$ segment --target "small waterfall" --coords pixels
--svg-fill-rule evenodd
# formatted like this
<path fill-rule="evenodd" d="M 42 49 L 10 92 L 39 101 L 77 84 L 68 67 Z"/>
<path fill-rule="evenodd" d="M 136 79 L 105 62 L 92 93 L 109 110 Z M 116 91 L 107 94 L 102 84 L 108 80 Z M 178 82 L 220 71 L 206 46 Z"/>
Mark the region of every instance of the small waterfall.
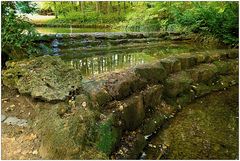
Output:
<path fill-rule="evenodd" d="M 51 46 L 52 47 L 53 55 L 59 55 L 60 50 L 59 45 L 60 45 L 59 38 L 63 36 L 60 34 L 56 34 L 56 38 L 52 41 Z"/>

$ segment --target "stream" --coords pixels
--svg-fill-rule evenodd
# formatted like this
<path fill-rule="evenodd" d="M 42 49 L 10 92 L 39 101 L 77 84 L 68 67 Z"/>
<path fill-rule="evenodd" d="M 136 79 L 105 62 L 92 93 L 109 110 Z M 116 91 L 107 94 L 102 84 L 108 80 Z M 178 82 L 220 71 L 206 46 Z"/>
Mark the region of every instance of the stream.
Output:
<path fill-rule="evenodd" d="M 149 144 L 145 149 L 141 159 L 169 159 L 173 160 L 178 159 L 229 159 L 238 159 L 238 149 L 239 145 L 238 134 L 239 121 L 238 114 L 238 86 L 233 86 L 227 90 L 213 93 L 199 99 L 185 107 L 173 118 L 161 127 L 160 131 L 155 134 L 150 140 Z"/>
<path fill-rule="evenodd" d="M 225 91 L 213 93 L 197 100 L 184 108 L 173 118 L 163 125 L 157 133 L 149 140 L 149 144 L 145 147 L 144 151 L 139 159 L 238 159 L 238 87 L 236 86 Z M 142 43 L 140 46 L 130 47 L 123 46 L 116 49 L 93 50 L 81 51 L 80 49 L 70 53 L 66 52 L 60 55 L 60 56 L 68 65 L 80 70 L 84 78 L 90 77 L 109 72 L 121 70 L 129 68 L 139 64 L 149 63 L 167 56 L 188 52 L 194 52 L 210 50 L 219 48 L 213 47 L 207 47 L 201 44 L 181 42 L 159 42 L 157 43 Z M 49 28 L 44 29 L 38 28 L 39 31 L 46 33 L 65 33 L 70 31 L 68 29 L 54 28 L 54 32 Z M 88 31 L 75 29 L 74 32 L 91 32 L 91 30 Z M 98 33 L 103 29 L 99 29 Z"/>

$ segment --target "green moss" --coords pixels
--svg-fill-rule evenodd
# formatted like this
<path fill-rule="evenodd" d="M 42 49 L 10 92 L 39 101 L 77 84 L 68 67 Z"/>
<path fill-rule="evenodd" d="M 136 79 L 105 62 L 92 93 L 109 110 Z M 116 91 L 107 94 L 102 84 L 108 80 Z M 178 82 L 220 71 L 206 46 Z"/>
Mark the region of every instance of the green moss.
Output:
<path fill-rule="evenodd" d="M 163 126 L 160 132 L 152 139 L 150 143 L 157 146 L 161 145 L 162 149 L 156 148 L 147 148 L 146 152 L 147 154 L 147 159 L 156 159 L 164 149 L 164 155 L 159 159 L 169 159 L 173 160 L 180 159 L 209 159 L 238 159 L 238 149 L 239 145 L 238 130 L 238 90 L 237 86 L 235 86 L 226 91 L 216 92 L 198 99 L 194 103 L 190 104 L 181 110 L 176 116 Z"/>
<path fill-rule="evenodd" d="M 73 68 L 67 65 L 60 57 L 43 56 L 41 57 L 33 58 L 25 60 L 15 62 L 11 62 L 7 63 L 7 69 L 2 71 L 3 84 L 7 86 L 12 89 L 12 88 L 16 88 L 21 93 L 25 94 L 29 94 L 33 97 L 48 101 L 65 100 L 66 98 L 72 90 L 75 90 L 81 87 L 81 83 L 82 77 L 80 71 Z"/>
<path fill-rule="evenodd" d="M 39 113 L 36 123 L 36 129 L 41 137 L 41 141 L 40 154 L 44 159 L 78 159 L 80 154 L 84 151 L 85 147 L 90 145 L 89 143 L 91 139 L 91 129 L 95 123 L 95 116 L 93 112 L 89 110 L 80 109 L 73 113 L 68 113 L 68 116 L 63 116 L 58 114 L 59 108 L 65 104 L 61 103 L 55 105 L 49 110 L 44 110 Z"/>
<path fill-rule="evenodd" d="M 193 81 L 190 77 L 190 76 L 187 72 L 183 71 L 181 72 L 180 72 L 176 74 L 172 75 L 168 78 L 166 79 L 165 92 L 167 95 L 167 96 L 171 97 L 175 97 L 179 94 L 185 91 L 188 91 L 190 89 L 190 85 Z"/>
<path fill-rule="evenodd" d="M 111 153 L 120 139 L 121 133 L 122 132 L 120 128 L 114 127 L 113 123 L 114 125 L 113 117 L 111 117 L 106 120 L 106 121 L 101 122 L 97 130 L 98 135 L 97 144 L 96 142 L 97 149 L 103 152 L 108 155 Z"/>

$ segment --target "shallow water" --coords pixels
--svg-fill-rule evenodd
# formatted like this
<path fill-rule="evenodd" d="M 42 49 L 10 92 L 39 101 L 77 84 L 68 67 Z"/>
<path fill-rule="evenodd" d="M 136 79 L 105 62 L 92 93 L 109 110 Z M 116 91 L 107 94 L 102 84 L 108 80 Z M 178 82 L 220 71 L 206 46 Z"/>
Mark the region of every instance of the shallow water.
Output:
<path fill-rule="evenodd" d="M 145 148 L 145 159 L 219 159 L 238 159 L 238 111 L 238 86 L 234 86 L 226 91 L 216 92 L 199 99 L 195 102 L 183 108 L 175 117 L 165 124 L 150 142 L 156 148 L 148 147 Z"/>
<path fill-rule="evenodd" d="M 70 65 L 76 68 L 81 70 L 82 74 L 87 77 L 113 71 L 125 69 L 132 67 L 138 64 L 142 64 L 152 62 L 157 60 L 168 56 L 186 52 L 193 52 L 207 50 L 206 47 L 195 44 L 190 44 L 185 42 L 179 43 L 159 42 L 161 43 L 155 43 L 151 44 L 144 43 L 136 47 L 129 47 L 123 46 L 114 50 L 110 49 L 89 51 L 74 50 L 74 52 L 65 53 L 60 57 L 64 60 Z"/>
<path fill-rule="evenodd" d="M 97 32 L 115 32 L 115 30 L 107 28 L 73 28 L 67 27 L 69 28 L 63 27 L 36 27 L 36 30 L 40 33 L 45 34 L 49 34 L 66 33 L 80 33 Z"/>

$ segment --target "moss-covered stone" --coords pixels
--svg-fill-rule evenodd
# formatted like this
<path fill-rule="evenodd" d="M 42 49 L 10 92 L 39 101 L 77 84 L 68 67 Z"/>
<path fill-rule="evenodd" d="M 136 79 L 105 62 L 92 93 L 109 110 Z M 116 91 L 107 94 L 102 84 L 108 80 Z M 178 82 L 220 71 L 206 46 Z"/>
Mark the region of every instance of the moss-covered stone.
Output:
<path fill-rule="evenodd" d="M 123 137 L 121 141 L 120 147 L 119 148 L 114 154 L 114 159 L 121 159 L 119 160 L 126 159 L 137 159 L 139 155 L 142 151 L 144 147 L 145 147 L 147 142 L 146 141 L 143 135 L 134 131 L 130 132 L 126 132 Z"/>
<path fill-rule="evenodd" d="M 229 71 L 230 67 L 229 65 L 231 64 L 225 61 L 214 61 L 213 64 L 216 65 L 217 69 L 217 72 L 220 74 L 228 74 L 226 73 L 230 72 L 230 69 Z"/>
<path fill-rule="evenodd" d="M 100 151 L 95 148 L 89 148 L 87 149 L 81 153 L 81 154 L 79 159 L 82 160 L 109 160 L 109 157 L 104 153 Z"/>
<path fill-rule="evenodd" d="M 187 92 L 180 95 L 180 96 L 176 98 L 176 104 L 179 105 L 184 106 L 192 102 L 194 98 L 194 93 L 192 92 Z"/>
<path fill-rule="evenodd" d="M 148 87 L 143 91 L 141 92 L 143 96 L 143 102 L 145 109 L 146 112 L 148 109 L 149 108 L 153 108 L 160 104 L 162 99 L 163 86 L 161 85 L 155 85 Z"/>
<path fill-rule="evenodd" d="M 207 55 L 209 55 L 209 62 L 211 62 L 216 61 L 221 59 L 221 57 L 219 51 L 210 51 L 212 52 L 207 52 Z"/>
<path fill-rule="evenodd" d="M 216 78 L 217 70 L 216 66 L 213 64 L 203 64 L 198 67 L 199 73 L 199 81 L 202 82 L 206 82 L 212 79 Z"/>
<path fill-rule="evenodd" d="M 161 82 L 166 78 L 167 74 L 166 76 L 166 72 L 165 70 L 161 64 L 162 63 L 155 63 L 153 64 L 146 64 L 140 65 L 136 67 L 135 68 L 135 73 L 140 76 L 140 77 L 145 79 L 149 82 L 154 82 L 152 83 Z"/>
<path fill-rule="evenodd" d="M 92 108 L 92 103 L 88 96 L 84 94 L 81 94 L 76 96 L 74 102 L 75 100 L 75 104 L 76 108 L 90 108 L 88 109 Z"/>
<path fill-rule="evenodd" d="M 94 81 L 90 81 L 82 84 L 82 86 L 84 90 L 89 96 L 92 102 L 91 103 L 95 106 L 103 106 L 105 105 L 113 99 L 109 93 L 107 91 L 105 87 L 105 80 L 98 80 Z"/>
<path fill-rule="evenodd" d="M 212 89 L 211 88 L 211 87 L 205 84 L 202 83 L 198 84 L 192 85 L 192 89 L 193 89 L 195 93 L 195 97 L 200 97 L 210 93 Z"/>
<path fill-rule="evenodd" d="M 186 69 L 191 67 L 197 64 L 197 58 L 193 55 L 190 53 L 186 53 L 182 54 L 176 57 L 179 59 L 181 63 L 181 67 L 182 69 Z"/>
<path fill-rule="evenodd" d="M 196 58 L 197 64 L 205 63 L 206 61 L 206 54 L 203 52 L 196 52 L 196 53 L 192 55 Z"/>
<path fill-rule="evenodd" d="M 237 58 L 239 57 L 239 53 L 238 49 L 231 49 L 233 50 L 229 50 L 228 53 L 228 58 L 232 59 Z"/>
<path fill-rule="evenodd" d="M 163 66 L 167 73 L 169 74 L 173 72 L 176 72 L 181 71 L 181 63 L 178 59 L 174 57 L 169 57 L 171 58 L 165 58 L 161 60 L 160 61 L 160 62 Z"/>
<path fill-rule="evenodd" d="M 103 152 L 107 155 L 109 155 L 114 149 L 119 142 L 122 135 L 122 131 L 121 127 L 116 127 L 115 125 L 115 121 L 116 121 L 113 115 L 109 115 L 107 119 L 99 123 L 97 130 L 98 135 L 97 138 L 96 145 L 97 149 Z"/>
<path fill-rule="evenodd" d="M 185 91 L 186 91 L 190 90 L 190 86 L 193 81 L 190 77 L 188 73 L 187 75 L 187 72 L 183 71 L 182 72 L 175 74 L 173 74 L 168 78 L 166 80 L 164 92 L 167 96 L 171 97 L 175 97 L 179 94 Z"/>
<path fill-rule="evenodd" d="M 227 75 L 225 76 L 220 76 L 218 80 L 213 84 L 212 85 L 211 87 L 213 91 L 217 91 L 226 89 L 231 86 L 234 85 L 238 84 L 239 83 L 238 80 L 238 78 L 239 80 L 238 75 Z"/>
<path fill-rule="evenodd" d="M 130 71 L 125 71 L 127 72 L 115 73 L 111 74 L 109 78 L 108 76 L 108 82 L 107 80 L 106 86 L 107 90 L 112 97 L 118 100 L 121 100 L 125 98 L 131 94 L 132 93 L 140 90 L 145 87 L 146 83 L 147 82 L 142 79 L 141 79 L 132 72 Z"/>
<path fill-rule="evenodd" d="M 164 115 L 157 111 L 158 112 L 156 112 L 152 115 L 151 116 L 151 117 L 145 119 L 142 126 L 140 128 L 142 134 L 145 135 L 149 135 L 153 133 L 153 132 L 157 130 L 157 128 L 161 126 L 164 122 L 166 120 L 166 116 L 165 118 Z"/>
<path fill-rule="evenodd" d="M 16 88 L 20 93 L 29 94 L 33 97 L 48 101 L 65 100 L 71 91 L 75 90 L 81 87 L 81 83 L 82 77 L 80 71 L 77 70 L 67 65 L 59 57 L 43 56 L 42 57 L 32 58 L 33 59 L 24 60 L 16 62 L 8 62 L 6 70 L 2 71 L 2 76 L 3 84 L 11 88 Z"/>
<path fill-rule="evenodd" d="M 95 116 L 93 112 L 88 109 L 79 109 L 75 112 L 69 111 L 67 115 L 59 116 L 58 111 L 60 104 L 56 104 L 49 110 L 44 110 L 39 113 L 36 123 L 36 128 L 38 132 L 41 137 L 41 141 L 40 154 L 44 159 L 79 159 L 81 152 L 83 152 L 86 146 L 90 145 L 91 140 L 93 136 L 91 132 L 93 127 L 95 123 Z"/>
<path fill-rule="evenodd" d="M 145 112 L 143 104 L 143 99 L 142 95 L 138 95 L 136 96 L 132 96 L 127 99 L 123 101 L 121 101 L 121 105 L 123 108 L 121 114 L 121 119 L 124 121 L 125 129 L 129 130 L 133 130 L 137 128 L 141 123 L 143 120 L 145 116 Z"/>

